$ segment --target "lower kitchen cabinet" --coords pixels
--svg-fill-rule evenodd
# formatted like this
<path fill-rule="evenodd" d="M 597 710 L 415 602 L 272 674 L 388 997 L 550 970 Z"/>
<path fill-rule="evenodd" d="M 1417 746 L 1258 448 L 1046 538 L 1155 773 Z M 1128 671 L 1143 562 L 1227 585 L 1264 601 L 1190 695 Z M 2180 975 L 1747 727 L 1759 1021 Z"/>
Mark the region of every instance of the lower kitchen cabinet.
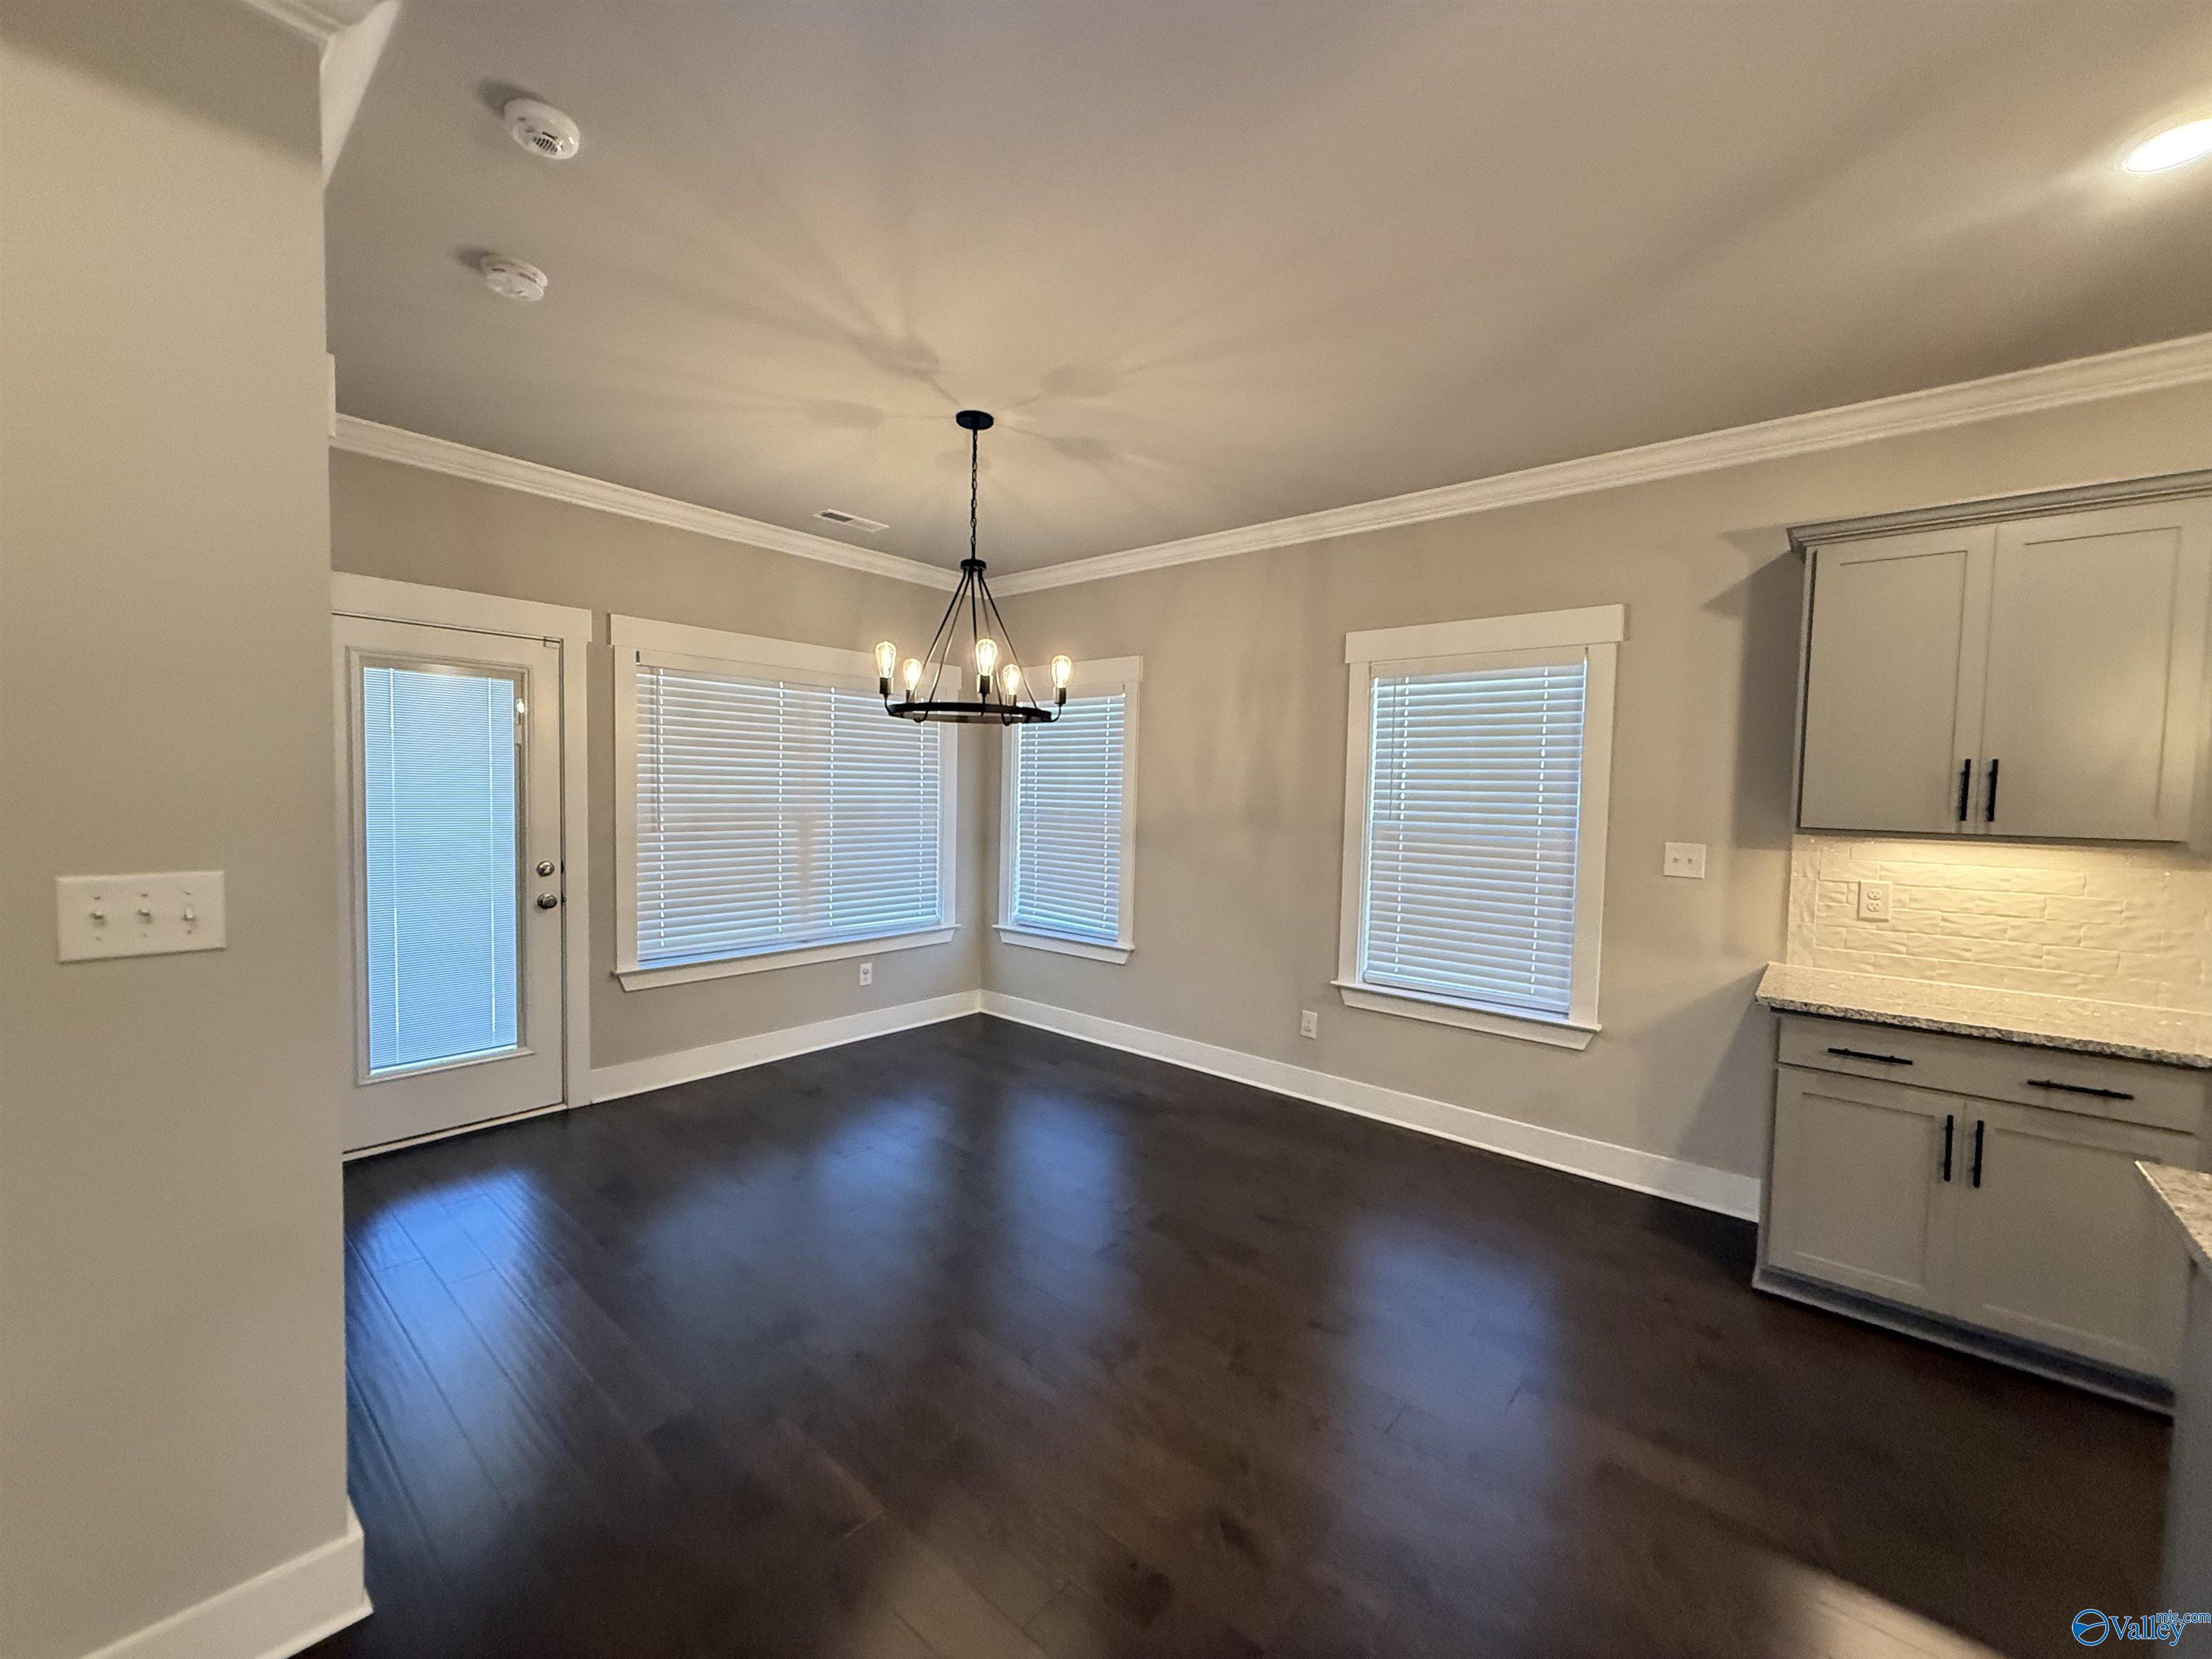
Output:
<path fill-rule="evenodd" d="M 1949 1260 L 1941 1176 L 1947 1146 L 1955 1140 L 1957 1105 L 1947 1097 L 1909 1087 L 1785 1067 L 1779 1072 L 1773 1135 L 1770 1218 L 1764 1241 L 1766 1261 L 1772 1267 L 1917 1308 L 1939 1310 L 1945 1304 Z"/>
<path fill-rule="evenodd" d="M 2192 1166 L 2198 1149 L 2195 1139 L 2170 1132 L 1996 1103 L 1966 1103 L 1975 1107 L 1966 1182 L 1954 1184 L 1958 1216 L 1952 1314 L 1962 1320 L 2116 1367 L 2171 1381 L 2178 1361 L 2187 1287 L 2188 1259 L 2153 1193 L 2133 1167 L 2137 1160 Z"/>
<path fill-rule="evenodd" d="M 1997 1357 L 2030 1362 L 2043 1351 L 2124 1377 L 2171 1382 L 2178 1367 L 2187 1286 L 2186 1252 L 2134 1166 L 2138 1159 L 2199 1168 L 2203 1146 L 2192 1103 L 2144 1066 L 2114 1061 L 2110 1077 L 2070 1055 L 2063 1069 L 2038 1051 L 1971 1038 L 1891 1033 L 1835 1041 L 1835 1024 L 1808 1021 L 1782 1045 L 1760 1244 L 1760 1284 L 1791 1295 L 1826 1286 L 1850 1295 L 1830 1304 L 1880 1318 L 1882 1306 L 1899 1310 L 1904 1327 L 1980 1346 Z M 2049 1093 L 2057 1104 L 2027 1104 L 1919 1084 L 1923 1072 L 1929 1083 L 1964 1081 L 1994 1093 Z M 1850 1072 L 1790 1062 L 1834 1054 Z"/>

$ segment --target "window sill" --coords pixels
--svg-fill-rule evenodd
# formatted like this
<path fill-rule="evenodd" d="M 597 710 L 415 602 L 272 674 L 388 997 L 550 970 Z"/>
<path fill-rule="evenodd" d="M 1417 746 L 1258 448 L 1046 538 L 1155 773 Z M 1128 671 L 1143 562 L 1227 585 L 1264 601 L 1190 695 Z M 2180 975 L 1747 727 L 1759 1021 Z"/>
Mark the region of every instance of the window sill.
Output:
<path fill-rule="evenodd" d="M 949 927 L 900 934 L 670 966 L 617 968 L 616 976 L 626 991 L 757 973 L 947 943 L 954 938 L 957 928 Z"/>
<path fill-rule="evenodd" d="M 1006 945 L 1116 963 L 1127 963 L 1133 946 L 1109 945 L 1083 941 L 1000 925 L 995 929 Z"/>
<path fill-rule="evenodd" d="M 1341 1000 L 1349 1006 L 1580 1051 L 1586 1048 L 1601 1027 L 1595 1023 L 1510 1014 L 1407 992 L 1387 991 L 1337 980 Z"/>

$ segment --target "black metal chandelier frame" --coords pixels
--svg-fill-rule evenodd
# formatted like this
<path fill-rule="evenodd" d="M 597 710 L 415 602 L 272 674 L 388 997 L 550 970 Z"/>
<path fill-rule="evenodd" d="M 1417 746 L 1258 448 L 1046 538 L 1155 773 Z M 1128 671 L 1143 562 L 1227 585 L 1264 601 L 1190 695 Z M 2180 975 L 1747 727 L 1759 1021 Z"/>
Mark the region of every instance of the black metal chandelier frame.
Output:
<path fill-rule="evenodd" d="M 888 641 L 877 647 L 880 692 L 887 712 L 896 717 L 923 722 L 1011 725 L 1053 721 L 1066 706 L 1071 665 L 1066 656 L 1053 658 L 1054 701 L 1048 708 L 1037 702 L 988 583 L 985 562 L 977 556 L 980 434 L 994 425 L 994 416 L 981 410 L 963 410 L 955 417 L 970 438 L 969 555 L 960 562 L 960 579 L 925 654 L 905 664 L 903 694 L 894 697 L 892 668 L 897 654 Z M 953 654 L 963 612 L 969 634 L 965 665 Z M 964 692 L 972 684 L 975 696 L 940 696 L 947 673 L 953 675 L 953 689 Z"/>

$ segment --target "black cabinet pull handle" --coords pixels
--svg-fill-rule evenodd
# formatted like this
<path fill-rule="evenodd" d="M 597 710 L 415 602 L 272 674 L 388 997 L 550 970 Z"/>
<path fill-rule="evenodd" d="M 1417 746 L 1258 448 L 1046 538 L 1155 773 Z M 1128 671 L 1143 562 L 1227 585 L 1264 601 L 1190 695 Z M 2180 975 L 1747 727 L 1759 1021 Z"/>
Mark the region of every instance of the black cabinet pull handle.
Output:
<path fill-rule="evenodd" d="M 1972 771 L 1974 764 L 1973 759 L 1970 757 L 1962 762 L 1960 770 L 1956 819 L 1962 823 L 1966 821 L 1968 814 Z"/>
<path fill-rule="evenodd" d="M 1947 1183 L 1952 1180 L 1953 1168 L 1953 1149 L 1955 1115 L 1947 1114 L 1944 1121 L 1942 1149 L 1941 1164 L 1941 1180 Z"/>
<path fill-rule="evenodd" d="M 1830 1046 L 1826 1051 L 1832 1055 L 1882 1064 L 1909 1066 L 1916 1063 L 1909 1058 L 1860 1050 L 1847 1047 Z"/>
<path fill-rule="evenodd" d="M 1970 1176 L 1971 1185 L 1978 1189 L 1982 1183 L 1983 1161 L 1985 1123 L 1978 1119 L 1974 1127 Z"/>
<path fill-rule="evenodd" d="M 2129 1101 L 2136 1098 L 2132 1093 L 2107 1088 L 2075 1085 L 2051 1079 L 2030 1079 L 2026 1080 L 2027 1086 L 2045 1090 L 2111 1100 Z"/>
<path fill-rule="evenodd" d="M 1993 823 L 1996 814 L 1999 762 L 1994 758 L 1990 762 L 1985 803 L 1984 822 Z"/>

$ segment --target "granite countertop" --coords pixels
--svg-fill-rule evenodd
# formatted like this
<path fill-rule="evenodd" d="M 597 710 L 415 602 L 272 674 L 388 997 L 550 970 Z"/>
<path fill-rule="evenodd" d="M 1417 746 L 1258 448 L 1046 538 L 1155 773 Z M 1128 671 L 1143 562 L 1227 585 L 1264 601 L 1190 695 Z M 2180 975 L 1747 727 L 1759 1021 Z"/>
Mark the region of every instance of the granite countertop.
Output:
<path fill-rule="evenodd" d="M 2136 1166 L 2181 1229 L 2199 1268 L 2212 1273 L 2212 1174 L 2144 1161 Z"/>
<path fill-rule="evenodd" d="M 2197 1068 L 2212 1069 L 2212 1015 L 2027 993 L 1982 989 L 1776 963 L 1769 965 L 1755 994 L 1761 1003 L 1785 1011 L 1966 1036 Z"/>

